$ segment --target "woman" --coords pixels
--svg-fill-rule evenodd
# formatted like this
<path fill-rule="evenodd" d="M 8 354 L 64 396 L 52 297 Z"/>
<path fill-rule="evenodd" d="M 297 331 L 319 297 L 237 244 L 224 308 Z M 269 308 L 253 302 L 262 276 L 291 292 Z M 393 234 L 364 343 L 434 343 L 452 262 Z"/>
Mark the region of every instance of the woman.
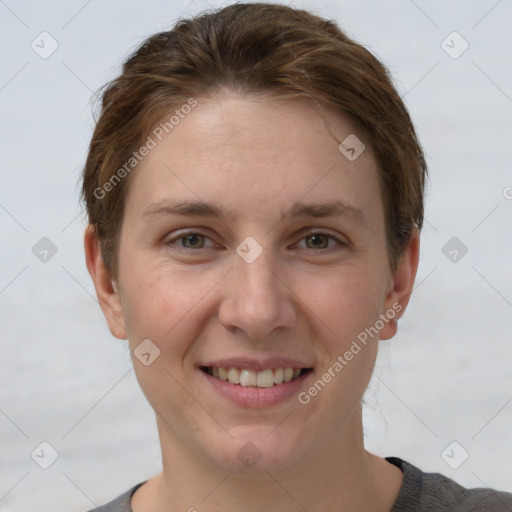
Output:
<path fill-rule="evenodd" d="M 303 11 L 271 4 L 238 4 L 176 24 L 173 30 L 150 37 L 125 63 L 122 74 L 107 87 L 84 171 L 82 192 L 90 222 L 85 234 L 86 262 L 112 335 L 129 341 L 138 382 L 156 414 L 164 471 L 123 494 L 100 510 L 137 512 L 173 510 L 316 511 L 511 510 L 512 494 L 486 489 L 468 490 L 440 474 L 428 474 L 396 457 L 381 458 L 364 450 L 361 401 L 376 361 L 378 340 L 392 339 L 409 300 L 417 270 L 427 167 L 410 118 L 383 65 L 369 52 L 343 34 L 335 24 Z"/>

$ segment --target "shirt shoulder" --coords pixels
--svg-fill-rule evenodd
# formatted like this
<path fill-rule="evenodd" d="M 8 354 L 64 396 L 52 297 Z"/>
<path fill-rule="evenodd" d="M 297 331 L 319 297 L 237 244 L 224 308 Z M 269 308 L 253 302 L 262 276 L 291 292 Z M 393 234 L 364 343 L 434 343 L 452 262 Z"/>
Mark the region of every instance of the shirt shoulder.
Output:
<path fill-rule="evenodd" d="M 481 511 L 512 512 L 512 493 L 505 492 L 487 488 L 481 488 L 467 489 L 453 480 L 439 473 L 427 473 L 407 462 L 397 457 L 386 457 L 387 461 L 400 468 L 403 474 L 403 483 L 391 512 L 449 512 L 474 512 Z"/>
<path fill-rule="evenodd" d="M 131 503 L 131 498 L 135 491 L 145 482 L 141 482 L 130 489 L 113 500 L 104 505 L 97 507 L 93 510 L 88 511 L 90 512 L 132 512 Z"/>

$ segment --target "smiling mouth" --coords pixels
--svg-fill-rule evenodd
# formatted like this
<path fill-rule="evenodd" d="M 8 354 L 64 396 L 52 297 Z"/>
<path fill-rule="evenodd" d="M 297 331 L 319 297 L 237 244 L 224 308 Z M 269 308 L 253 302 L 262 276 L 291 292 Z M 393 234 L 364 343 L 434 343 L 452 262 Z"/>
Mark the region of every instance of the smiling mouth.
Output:
<path fill-rule="evenodd" d="M 202 366 L 200 369 L 209 375 L 222 381 L 226 381 L 232 384 L 248 387 L 268 388 L 295 380 L 303 375 L 312 371 L 312 368 L 284 368 L 266 369 L 262 371 L 255 371 L 247 369 Z"/>

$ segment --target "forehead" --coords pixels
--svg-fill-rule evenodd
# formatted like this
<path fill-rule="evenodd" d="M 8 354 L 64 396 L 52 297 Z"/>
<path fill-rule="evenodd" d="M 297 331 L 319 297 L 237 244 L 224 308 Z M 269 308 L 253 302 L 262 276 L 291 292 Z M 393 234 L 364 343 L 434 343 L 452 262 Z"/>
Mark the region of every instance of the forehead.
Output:
<path fill-rule="evenodd" d="M 380 190 L 376 165 L 368 140 L 364 141 L 366 148 L 356 160 L 350 161 L 338 148 L 340 142 L 352 135 L 364 140 L 363 136 L 347 118 L 330 112 L 321 116 L 310 103 L 300 99 L 278 99 L 270 97 L 243 97 L 230 94 L 214 98 L 197 98 L 197 106 L 184 116 L 159 140 L 153 135 L 156 145 L 140 163 L 133 173 L 127 199 L 131 211 L 140 216 L 156 205 L 167 200 L 192 201 L 214 204 L 240 216 L 247 214 L 262 218 L 272 214 L 281 217 L 294 205 L 328 200 L 339 201 L 365 212 L 367 216 L 380 216 Z"/>

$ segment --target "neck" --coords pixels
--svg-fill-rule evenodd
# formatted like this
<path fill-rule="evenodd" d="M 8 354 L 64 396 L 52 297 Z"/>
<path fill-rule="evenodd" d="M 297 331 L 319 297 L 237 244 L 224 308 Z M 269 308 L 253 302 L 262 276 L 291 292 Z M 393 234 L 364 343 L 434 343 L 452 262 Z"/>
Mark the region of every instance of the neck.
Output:
<path fill-rule="evenodd" d="M 165 427 L 159 424 L 163 458 L 163 471 L 139 489 L 132 499 L 133 512 L 162 511 L 172 509 L 188 511 L 217 512 L 228 510 L 242 510 L 246 512 L 255 512 L 263 510 L 267 512 L 339 511 L 367 510 L 387 512 L 391 509 L 402 483 L 402 475 L 399 469 L 365 450 L 362 436 L 361 406 L 357 407 L 352 419 L 344 430 L 313 447 L 303 459 L 293 467 L 278 471 L 267 468 L 244 474 L 224 471 L 213 462 L 199 455 L 194 457 L 171 437 L 166 435 Z"/>

